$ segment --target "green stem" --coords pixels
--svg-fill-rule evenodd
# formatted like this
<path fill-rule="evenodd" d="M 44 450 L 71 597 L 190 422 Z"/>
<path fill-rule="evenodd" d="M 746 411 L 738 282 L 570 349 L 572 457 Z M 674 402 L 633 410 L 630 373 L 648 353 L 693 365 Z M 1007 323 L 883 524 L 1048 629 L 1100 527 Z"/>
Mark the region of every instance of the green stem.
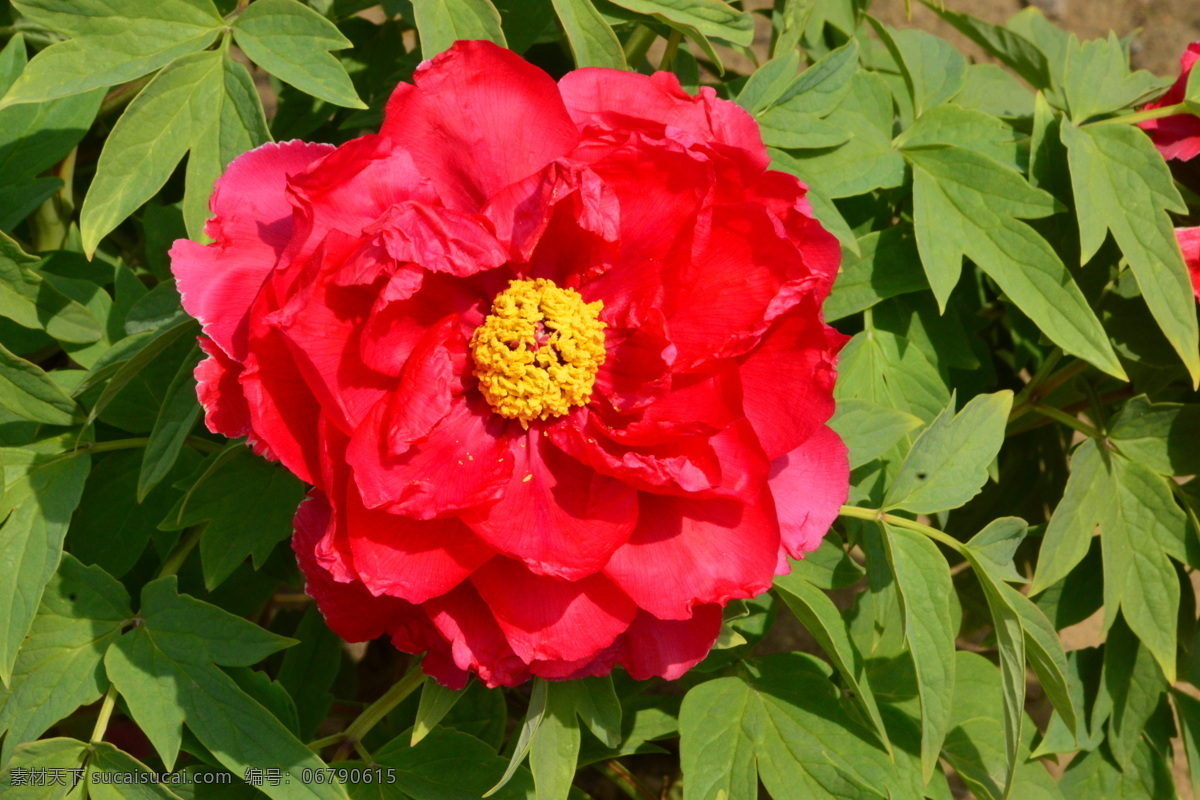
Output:
<path fill-rule="evenodd" d="M 1091 438 L 1103 438 L 1103 433 L 1096 428 L 1059 409 L 1034 403 L 1031 407 L 1035 412 L 1061 423 Z"/>
<path fill-rule="evenodd" d="M 904 528 L 920 533 L 943 544 L 961 554 L 965 555 L 966 549 L 963 543 L 943 532 L 921 523 L 874 509 L 843 505 L 839 511 L 839 515 L 854 518 L 883 523 L 897 527 Z"/>
<path fill-rule="evenodd" d="M 176 574 L 186 560 L 188 556 L 199 542 L 204 526 L 200 525 L 188 529 L 184 535 L 175 546 L 160 570 L 158 577 L 162 577 Z"/>
<path fill-rule="evenodd" d="M 315 740 L 307 744 L 307 748 L 315 752 L 319 752 L 330 745 L 337 744 L 343 741 L 345 737 L 343 732 L 338 733 Z"/>
<path fill-rule="evenodd" d="M 417 689 L 425 681 L 425 676 L 420 667 L 421 660 L 419 656 L 413 662 L 405 674 L 386 692 L 363 711 L 339 736 L 342 743 L 332 761 L 341 760 L 364 739 L 367 734 L 395 708 Z M 312 743 L 310 749 L 321 742 Z"/>
<path fill-rule="evenodd" d="M 1055 347 L 1045 359 L 1039 368 L 1026 385 L 1014 398 L 1012 412 L 1009 420 L 1015 419 L 1027 411 L 1029 398 L 1050 375 L 1061 360 L 1064 354 L 1061 348 Z"/>
<path fill-rule="evenodd" d="M 667 42 L 659 67 L 659 71 L 672 71 L 682 36 L 680 32 L 676 30 L 672 30 Z"/>
<path fill-rule="evenodd" d="M 615 759 L 609 759 L 595 765 L 600 772 L 633 800 L 658 800 L 652 792 L 646 787 L 624 766 Z"/>
<path fill-rule="evenodd" d="M 1135 124 L 1145 121 L 1192 113 L 1185 102 L 1176 104 L 1122 116 L 1114 117 L 1083 123 L 1083 126 L 1093 126 L 1111 124 Z"/>
<path fill-rule="evenodd" d="M 89 741 L 94 743 L 102 741 L 115 706 L 117 691 L 115 685 L 110 684 L 109 688 L 104 697 L 102 705 L 94 728 Z"/>
<path fill-rule="evenodd" d="M 623 48 L 627 63 L 632 67 L 645 56 L 650 46 L 658 35 L 653 30 L 645 26 L 639 25 L 630 35 Z"/>
<path fill-rule="evenodd" d="M 1045 363 L 1034 377 L 1014 400 L 1014 405 L 1009 418 L 1009 422 L 1014 421 L 1030 411 L 1038 404 L 1040 400 L 1087 369 L 1090 365 L 1086 361 L 1076 360 L 1054 373 L 1047 376 L 1041 375 L 1045 368 Z M 1050 362 L 1052 357 L 1048 357 L 1046 364 Z M 1054 359 L 1054 365 L 1058 364 L 1058 359 Z"/>
<path fill-rule="evenodd" d="M 147 437 L 138 437 L 100 442 L 88 443 L 75 449 L 80 452 L 96 453 L 130 449 L 145 448 L 151 440 Z M 207 455 L 221 450 L 223 445 L 199 437 L 189 436 L 186 441 L 187 445 Z"/>

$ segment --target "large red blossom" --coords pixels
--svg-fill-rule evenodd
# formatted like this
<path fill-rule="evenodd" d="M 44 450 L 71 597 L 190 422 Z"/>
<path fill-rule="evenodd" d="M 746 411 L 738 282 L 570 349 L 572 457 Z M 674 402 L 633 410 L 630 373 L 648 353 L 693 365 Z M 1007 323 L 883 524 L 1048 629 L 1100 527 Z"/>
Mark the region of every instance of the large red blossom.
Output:
<path fill-rule="evenodd" d="M 294 546 L 308 586 L 333 630 L 357 642 L 388 635 L 402 651 L 429 652 L 424 668 L 447 686 L 461 686 L 472 671 L 490 686 L 603 674 L 620 664 L 635 678 L 677 677 L 704 657 L 717 637 L 725 603 L 765 592 L 777 572 L 818 545 L 848 493 L 847 450 L 829 427 L 836 356 L 844 338 L 823 323 L 820 308 L 839 268 L 839 245 L 813 218 L 801 182 L 771 170 L 753 118 L 707 89 L 689 96 L 674 77 L 584 68 L 557 82 L 506 50 L 484 42 L 460 42 L 395 89 L 381 131 L 338 147 L 298 142 L 265 145 L 236 159 L 217 183 L 206 245 L 179 240 L 170 254 L 185 308 L 202 322 L 207 358 L 196 372 L 209 429 L 248 442 L 315 487 L 296 515 Z M 551 359 L 537 394 L 516 396 L 506 372 L 518 357 Z M 521 324 L 529 326 L 520 342 L 499 338 Z"/>
<path fill-rule="evenodd" d="M 1190 274 L 1195 296 L 1200 302 L 1200 227 L 1176 229 L 1176 235 L 1182 250 Z"/>
<path fill-rule="evenodd" d="M 1156 146 L 1165 159 L 1187 161 L 1200 155 L 1200 116 L 1192 114 L 1179 114 L 1139 123 L 1140 127 L 1149 132 Z M 1200 58 L 1200 42 L 1194 42 L 1188 46 L 1181 57 L 1181 74 L 1171 89 L 1158 100 L 1145 106 L 1147 110 L 1179 104 L 1184 101 L 1189 77 L 1194 66 Z"/>

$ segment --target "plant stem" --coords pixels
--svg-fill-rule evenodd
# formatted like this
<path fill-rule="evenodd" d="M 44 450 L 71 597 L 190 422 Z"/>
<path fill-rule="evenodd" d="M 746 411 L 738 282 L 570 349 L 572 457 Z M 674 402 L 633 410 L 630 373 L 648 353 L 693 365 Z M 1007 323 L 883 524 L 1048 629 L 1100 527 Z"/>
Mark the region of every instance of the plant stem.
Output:
<path fill-rule="evenodd" d="M 109 688 L 104 697 L 102 705 L 94 728 L 89 741 L 94 743 L 102 741 L 115 706 L 117 691 L 115 685 L 110 684 Z"/>
<path fill-rule="evenodd" d="M 1126 115 L 1098 120 L 1085 123 L 1081 126 L 1093 126 L 1109 124 L 1134 124 L 1150 120 L 1191 113 L 1186 103 L 1180 103 L 1172 105 Z"/>
<path fill-rule="evenodd" d="M 1098 429 L 1059 409 L 1034 403 L 1031 408 L 1036 412 L 1061 423 L 1091 438 L 1103 438 L 1103 433 Z"/>
<path fill-rule="evenodd" d="M 664 52 L 660 61 L 659 68 L 660 71 L 672 71 L 674 63 L 679 47 L 681 41 L 682 35 L 678 30 L 672 30 L 667 42 Z"/>
<path fill-rule="evenodd" d="M 1045 369 L 1045 364 L 1014 400 L 1014 406 L 1010 414 L 1009 421 L 1010 423 L 1032 410 L 1034 405 L 1053 391 L 1086 370 L 1090 366 L 1086 361 L 1076 360 L 1051 375 L 1039 377 Z M 1048 358 L 1047 363 L 1052 359 Z"/>
<path fill-rule="evenodd" d="M 417 657 L 413 662 L 405 674 L 386 692 L 369 706 L 337 737 L 342 743 L 332 760 L 337 761 L 344 759 L 386 715 L 402 702 L 425 681 L 425 676 L 420 668 L 421 659 Z M 325 740 L 320 740 L 311 744 L 309 748 L 320 749 L 315 747 Z"/>
<path fill-rule="evenodd" d="M 918 522 L 883 512 L 879 510 L 846 505 L 842 505 L 838 515 L 882 523 L 897 527 L 904 528 L 920 533 L 943 544 L 961 554 L 965 554 L 965 547 L 963 543 L 941 531 Z"/>
<path fill-rule="evenodd" d="M 626 60 L 631 67 L 643 58 L 657 35 L 653 30 L 645 26 L 639 25 L 630 35 L 623 48 Z"/>
<path fill-rule="evenodd" d="M 138 437 L 85 444 L 75 449 L 80 452 L 96 453 L 130 449 L 134 449 L 146 447 L 150 441 L 148 437 Z M 189 436 L 186 441 L 187 445 L 208 455 L 221 449 L 222 445 L 199 437 Z"/>
<path fill-rule="evenodd" d="M 658 800 L 653 793 L 632 775 L 627 768 L 615 759 L 609 759 L 595 765 L 600 772 L 633 800 Z"/>
<path fill-rule="evenodd" d="M 198 542 L 204 527 L 202 524 L 188 529 L 181 540 L 177 543 L 163 565 L 157 577 L 162 577 L 176 574 Z"/>

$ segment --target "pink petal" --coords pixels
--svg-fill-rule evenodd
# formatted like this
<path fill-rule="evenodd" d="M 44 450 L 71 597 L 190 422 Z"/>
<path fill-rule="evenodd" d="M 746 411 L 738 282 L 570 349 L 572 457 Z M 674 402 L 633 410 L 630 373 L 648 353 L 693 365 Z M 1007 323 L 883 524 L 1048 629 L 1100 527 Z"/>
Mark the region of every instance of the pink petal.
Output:
<path fill-rule="evenodd" d="M 823 425 L 801 446 L 772 462 L 771 474 L 768 483 L 774 498 L 781 531 L 783 551 L 795 558 L 802 558 L 805 553 L 816 549 L 836 518 L 848 495 L 849 477 L 848 452 L 845 445 L 833 430 Z"/>
<path fill-rule="evenodd" d="M 599 571 L 616 549 L 629 538 L 637 518 L 636 491 L 617 480 L 599 474 L 571 458 L 543 438 L 535 428 L 516 441 L 511 449 L 513 464 L 511 478 L 497 502 L 463 518 L 488 545 L 522 562 L 535 573 L 574 580 Z"/>
<path fill-rule="evenodd" d="M 604 572 L 643 609 L 661 619 L 683 620 L 691 617 L 695 606 L 710 603 L 725 605 L 728 600 L 754 597 L 771 587 L 781 539 L 770 497 L 764 493 L 763 502 L 746 504 L 731 500 L 698 500 L 641 494 L 638 526 L 630 540 L 613 555 Z"/>
<path fill-rule="evenodd" d="M 447 51 L 419 65 L 411 84 L 400 84 L 388 101 L 382 132 L 410 153 L 420 173 L 431 178 L 445 203 L 460 210 L 477 211 L 501 188 L 536 173 L 556 158 L 567 154 L 578 140 L 578 131 L 568 115 L 552 78 L 511 52 L 486 41 L 459 41 Z"/>
<path fill-rule="evenodd" d="M 696 606 L 693 617 L 686 620 L 661 620 L 641 610 L 624 635 L 625 651 L 620 662 L 635 680 L 647 680 L 654 677 L 662 677 L 668 680 L 676 680 L 706 657 L 719 634 L 722 623 L 722 609 L 716 605 Z"/>
<path fill-rule="evenodd" d="M 596 657 L 626 630 L 636 613 L 636 605 L 608 579 L 598 574 L 571 581 L 534 574 L 518 562 L 498 557 L 475 572 L 471 580 L 490 609 L 514 652 L 524 661 L 577 661 Z"/>
<path fill-rule="evenodd" d="M 216 183 L 209 205 L 215 217 L 206 224 L 206 233 L 215 241 L 207 247 L 187 240 L 178 240 L 169 253 L 185 311 L 201 321 L 204 332 L 238 362 L 246 357 L 248 315 L 255 296 L 291 238 L 292 208 L 285 195 L 288 178 L 335 149 L 330 145 L 294 141 L 281 144 L 269 143 L 236 157 Z"/>

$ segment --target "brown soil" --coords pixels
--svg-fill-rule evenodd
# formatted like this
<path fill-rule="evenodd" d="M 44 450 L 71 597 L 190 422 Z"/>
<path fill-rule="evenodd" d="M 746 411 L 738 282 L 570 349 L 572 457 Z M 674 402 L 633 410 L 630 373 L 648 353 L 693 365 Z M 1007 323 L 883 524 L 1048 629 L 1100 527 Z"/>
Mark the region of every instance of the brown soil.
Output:
<path fill-rule="evenodd" d="M 1104 36 L 1111 29 L 1121 36 L 1137 32 L 1132 46 L 1134 65 L 1165 76 L 1178 74 L 1180 55 L 1189 42 L 1200 41 L 1200 3 L 1195 0 L 944 0 L 946 6 L 956 11 L 968 13 L 990 22 L 1001 23 L 1025 7 L 1032 5 L 1040 8 L 1057 24 L 1085 38 Z M 982 58 L 982 53 L 929 10 L 913 0 L 911 22 L 905 20 L 905 0 L 875 0 L 871 12 L 891 25 L 919 27 L 949 39 L 966 52 Z"/>

